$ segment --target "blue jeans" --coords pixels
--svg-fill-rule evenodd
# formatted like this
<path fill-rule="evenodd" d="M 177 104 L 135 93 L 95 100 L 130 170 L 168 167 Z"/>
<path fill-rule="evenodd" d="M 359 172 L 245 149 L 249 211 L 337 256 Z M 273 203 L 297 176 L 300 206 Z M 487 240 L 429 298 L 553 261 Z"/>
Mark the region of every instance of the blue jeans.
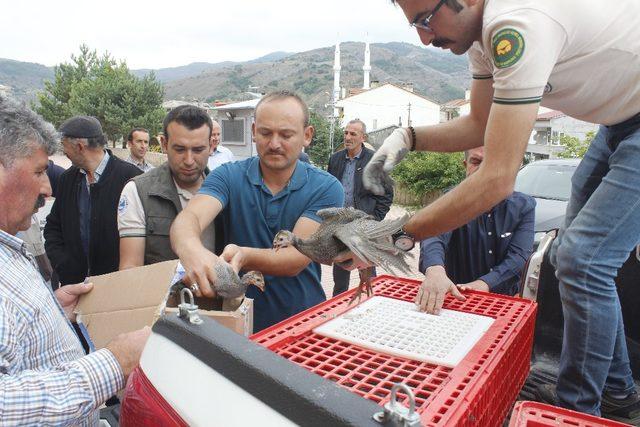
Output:
<path fill-rule="evenodd" d="M 618 271 L 640 240 L 640 129 L 621 141 L 614 152 L 607 143 L 611 133 L 609 128 L 602 126 L 572 178 L 572 194 L 567 209 L 565 222 L 552 248 L 551 261 L 557 268 L 564 319 L 564 333 L 557 387 L 557 394 L 561 405 L 582 412 L 599 415 L 602 390 L 617 392 L 631 392 L 634 386 L 626 345 L 621 309 L 614 280 Z"/>

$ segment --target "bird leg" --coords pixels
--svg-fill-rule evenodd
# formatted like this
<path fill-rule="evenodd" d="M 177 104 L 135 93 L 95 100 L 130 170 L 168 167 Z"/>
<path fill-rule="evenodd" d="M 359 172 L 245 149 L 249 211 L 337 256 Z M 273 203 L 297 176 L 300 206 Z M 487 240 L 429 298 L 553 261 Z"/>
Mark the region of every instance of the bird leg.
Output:
<path fill-rule="evenodd" d="M 372 266 L 367 268 L 358 270 L 360 281 L 358 286 L 358 290 L 354 294 L 349 302 L 348 306 L 355 302 L 360 303 L 362 296 L 363 292 L 366 292 L 367 297 L 373 296 L 373 292 L 371 284 L 371 280 L 374 270 Z"/>

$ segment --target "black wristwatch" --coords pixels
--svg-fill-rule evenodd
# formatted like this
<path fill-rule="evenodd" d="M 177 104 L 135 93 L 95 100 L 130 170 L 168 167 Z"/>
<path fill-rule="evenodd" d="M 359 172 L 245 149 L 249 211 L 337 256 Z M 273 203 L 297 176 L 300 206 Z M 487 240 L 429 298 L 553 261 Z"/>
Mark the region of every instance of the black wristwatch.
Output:
<path fill-rule="evenodd" d="M 401 250 L 407 252 L 413 249 L 415 245 L 415 241 L 413 237 L 408 234 L 402 229 L 398 232 L 392 235 L 393 242 L 396 247 Z"/>

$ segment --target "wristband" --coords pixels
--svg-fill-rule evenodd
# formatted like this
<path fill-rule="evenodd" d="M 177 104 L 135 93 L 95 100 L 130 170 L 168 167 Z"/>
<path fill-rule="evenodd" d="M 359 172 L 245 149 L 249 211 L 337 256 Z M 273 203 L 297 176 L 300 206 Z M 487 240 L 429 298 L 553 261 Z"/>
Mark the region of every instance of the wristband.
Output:
<path fill-rule="evenodd" d="M 411 137 L 411 146 L 410 151 L 415 151 L 416 145 L 416 139 L 417 139 L 415 130 L 413 126 L 408 126 L 408 128 L 406 128 L 410 131 Z"/>

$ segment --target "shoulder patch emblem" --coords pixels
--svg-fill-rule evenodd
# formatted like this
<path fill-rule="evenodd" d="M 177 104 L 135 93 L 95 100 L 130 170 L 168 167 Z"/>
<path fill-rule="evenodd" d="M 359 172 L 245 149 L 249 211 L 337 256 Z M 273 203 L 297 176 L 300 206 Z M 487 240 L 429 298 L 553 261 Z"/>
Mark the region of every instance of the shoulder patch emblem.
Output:
<path fill-rule="evenodd" d="M 499 68 L 506 68 L 515 64 L 522 56 L 524 51 L 525 45 L 524 39 L 518 31 L 510 28 L 506 28 L 499 31 L 495 34 L 492 40 L 492 52 L 495 65 Z"/>
<path fill-rule="evenodd" d="M 118 212 L 119 214 L 123 214 L 127 209 L 128 205 L 128 201 L 126 196 L 121 196 L 118 206 Z"/>

